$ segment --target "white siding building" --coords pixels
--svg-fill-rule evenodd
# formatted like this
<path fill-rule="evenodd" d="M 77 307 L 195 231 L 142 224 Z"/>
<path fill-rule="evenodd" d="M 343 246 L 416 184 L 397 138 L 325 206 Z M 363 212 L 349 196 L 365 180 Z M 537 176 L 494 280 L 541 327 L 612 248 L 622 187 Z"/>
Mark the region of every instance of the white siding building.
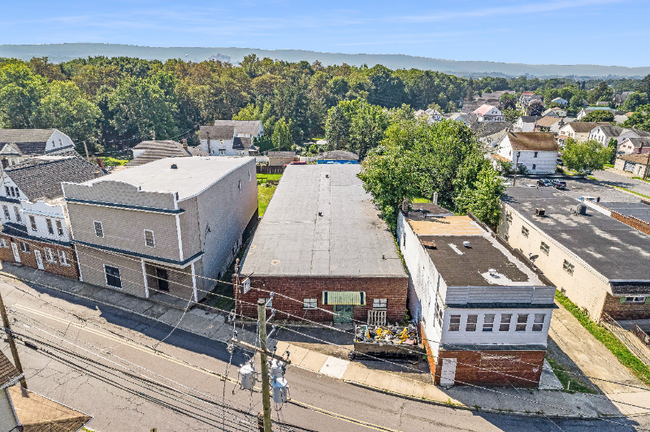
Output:
<path fill-rule="evenodd" d="M 536 174 L 551 174 L 555 172 L 559 147 L 552 133 L 540 132 L 514 132 L 508 131 L 498 143 L 498 147 L 497 154 L 509 160 L 514 165 L 523 165 L 529 173 Z"/>
<path fill-rule="evenodd" d="M 497 107 L 490 105 L 484 104 L 472 112 L 478 117 L 478 122 L 505 122 L 505 117 L 501 111 Z"/>

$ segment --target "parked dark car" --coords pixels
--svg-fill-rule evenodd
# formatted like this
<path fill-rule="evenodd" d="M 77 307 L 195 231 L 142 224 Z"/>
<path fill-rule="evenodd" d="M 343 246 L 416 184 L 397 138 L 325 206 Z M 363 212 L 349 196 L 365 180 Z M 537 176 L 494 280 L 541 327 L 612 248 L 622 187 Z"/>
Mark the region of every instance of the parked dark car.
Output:
<path fill-rule="evenodd" d="M 567 187 L 566 182 L 561 180 L 552 180 L 553 187 L 557 189 L 565 190 Z"/>
<path fill-rule="evenodd" d="M 542 187 L 552 187 L 553 185 L 554 184 L 550 181 L 546 179 L 539 179 L 537 182 L 537 186 Z"/>

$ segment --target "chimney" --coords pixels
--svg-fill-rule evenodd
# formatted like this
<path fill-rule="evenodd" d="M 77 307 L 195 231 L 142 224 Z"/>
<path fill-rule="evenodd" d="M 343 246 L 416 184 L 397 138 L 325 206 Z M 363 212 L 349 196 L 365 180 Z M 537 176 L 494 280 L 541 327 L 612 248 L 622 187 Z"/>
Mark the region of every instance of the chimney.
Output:
<path fill-rule="evenodd" d="M 409 204 L 408 200 L 405 198 L 404 198 L 401 205 L 401 210 L 404 215 L 406 215 L 408 214 Z"/>
<path fill-rule="evenodd" d="M 208 155 L 212 155 L 211 148 L 210 138 L 210 134 L 209 131 L 206 131 L 207 143 Z"/>
<path fill-rule="evenodd" d="M 182 142 L 183 148 L 187 149 L 188 148 L 188 144 L 187 139 L 183 139 Z"/>
<path fill-rule="evenodd" d="M 436 192 L 438 191 L 434 192 L 433 197 L 433 204 L 437 205 L 438 201 L 438 192 Z"/>
<path fill-rule="evenodd" d="M 103 159 L 101 158 L 97 158 L 97 165 L 101 168 L 103 169 L 104 167 Z"/>

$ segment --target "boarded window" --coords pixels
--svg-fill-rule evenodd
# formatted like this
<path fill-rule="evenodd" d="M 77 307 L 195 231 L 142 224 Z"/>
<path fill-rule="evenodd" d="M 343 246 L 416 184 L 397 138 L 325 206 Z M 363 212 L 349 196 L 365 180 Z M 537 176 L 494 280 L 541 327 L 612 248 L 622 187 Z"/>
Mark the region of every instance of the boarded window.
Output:
<path fill-rule="evenodd" d="M 449 331 L 459 331 L 460 327 L 461 317 L 460 315 L 450 315 Z"/>
<path fill-rule="evenodd" d="M 334 291 L 324 291 L 322 294 L 322 303 L 325 305 L 365 305 L 365 292 Z"/>
<path fill-rule="evenodd" d="M 477 323 L 478 319 L 478 315 L 477 315 L 472 314 L 467 316 L 466 329 L 467 332 L 472 332 L 476 331 Z"/>

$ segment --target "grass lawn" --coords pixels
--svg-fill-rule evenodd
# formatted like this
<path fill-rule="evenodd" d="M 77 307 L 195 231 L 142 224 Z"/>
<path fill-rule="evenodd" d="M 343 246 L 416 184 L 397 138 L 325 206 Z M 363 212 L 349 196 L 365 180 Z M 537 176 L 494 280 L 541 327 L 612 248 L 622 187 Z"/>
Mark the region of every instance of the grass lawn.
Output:
<path fill-rule="evenodd" d="M 282 175 L 283 174 L 257 174 L 257 180 L 258 184 L 263 183 L 264 183 L 268 180 L 273 181 L 279 181 Z"/>
<path fill-rule="evenodd" d="M 650 182 L 650 178 L 647 178 L 645 179 L 641 177 L 635 177 L 637 176 L 633 177 L 633 179 L 642 180 L 640 181 Z"/>
<path fill-rule="evenodd" d="M 645 195 L 634 191 L 629 189 L 617 186 L 613 186 L 614 188 L 622 190 L 639 196 L 648 199 L 650 199 L 650 196 Z"/>
<path fill-rule="evenodd" d="M 556 376 L 562 384 L 565 390 L 572 392 L 579 392 L 584 393 L 597 394 L 598 392 L 590 388 L 586 384 L 572 376 L 567 369 L 554 360 L 547 357 L 546 359 L 551 366 Z"/>
<path fill-rule="evenodd" d="M 258 183 L 258 202 L 259 216 L 262 217 L 272 197 L 275 190 L 276 190 L 277 186 L 266 186 L 265 184 L 259 185 Z"/>
<path fill-rule="evenodd" d="M 591 320 L 588 315 L 558 290 L 556 293 L 556 300 L 578 320 L 582 326 L 586 329 L 598 340 L 615 355 L 621 364 L 629 368 L 637 378 L 646 384 L 650 384 L 650 368 L 630 352 L 625 345 L 603 326 Z"/>
<path fill-rule="evenodd" d="M 416 198 L 415 197 L 412 201 L 412 203 L 430 203 L 432 202 L 431 199 L 420 197 Z"/>
<path fill-rule="evenodd" d="M 607 168 L 614 168 L 614 165 L 612 164 L 604 164 L 604 167 Z"/>

